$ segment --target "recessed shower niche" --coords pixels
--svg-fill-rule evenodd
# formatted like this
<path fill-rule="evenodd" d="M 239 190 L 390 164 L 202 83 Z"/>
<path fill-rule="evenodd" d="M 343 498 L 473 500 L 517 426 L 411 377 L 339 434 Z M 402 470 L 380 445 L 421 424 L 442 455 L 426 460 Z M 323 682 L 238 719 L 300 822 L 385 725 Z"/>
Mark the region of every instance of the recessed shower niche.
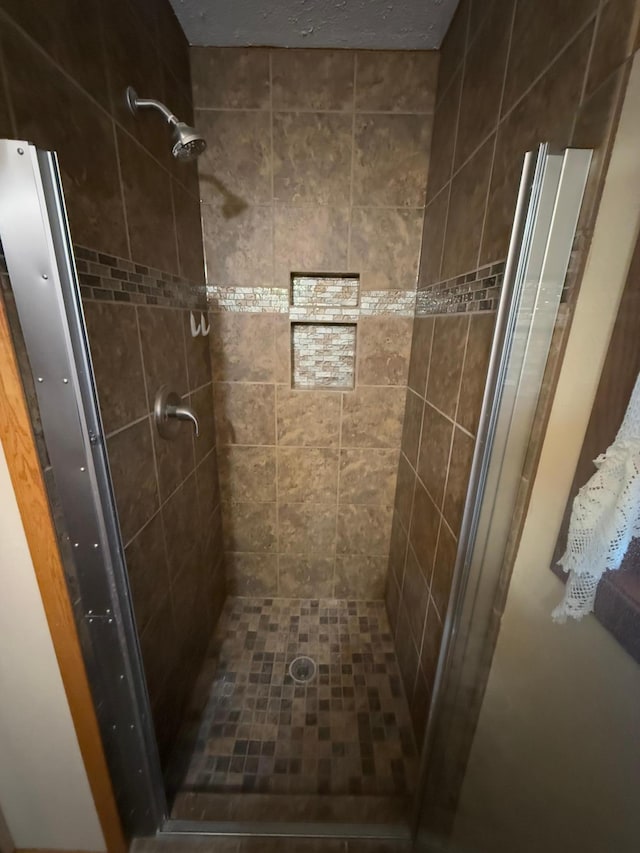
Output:
<path fill-rule="evenodd" d="M 293 274 L 291 278 L 291 302 L 290 309 L 291 331 L 291 382 L 294 389 L 349 389 L 355 386 L 355 367 L 357 328 L 356 322 L 359 304 L 359 276 Z"/>

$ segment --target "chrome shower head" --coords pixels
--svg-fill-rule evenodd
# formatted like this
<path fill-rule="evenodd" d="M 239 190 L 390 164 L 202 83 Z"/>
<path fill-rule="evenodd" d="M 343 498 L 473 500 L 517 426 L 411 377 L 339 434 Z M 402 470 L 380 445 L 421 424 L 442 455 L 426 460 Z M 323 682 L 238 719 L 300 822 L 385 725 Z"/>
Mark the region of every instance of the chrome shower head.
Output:
<path fill-rule="evenodd" d="M 203 137 L 192 127 L 183 122 L 177 122 L 174 126 L 174 145 L 172 149 L 172 153 L 175 158 L 184 161 L 197 158 L 206 148 L 207 144 Z"/>
<path fill-rule="evenodd" d="M 161 102 L 156 100 L 139 98 L 132 87 L 128 87 L 126 91 L 126 103 L 130 110 L 135 115 L 140 108 L 152 108 L 158 110 L 172 127 L 174 143 L 172 153 L 175 158 L 184 161 L 194 159 L 205 150 L 207 144 L 203 137 L 192 127 L 181 121 Z"/>

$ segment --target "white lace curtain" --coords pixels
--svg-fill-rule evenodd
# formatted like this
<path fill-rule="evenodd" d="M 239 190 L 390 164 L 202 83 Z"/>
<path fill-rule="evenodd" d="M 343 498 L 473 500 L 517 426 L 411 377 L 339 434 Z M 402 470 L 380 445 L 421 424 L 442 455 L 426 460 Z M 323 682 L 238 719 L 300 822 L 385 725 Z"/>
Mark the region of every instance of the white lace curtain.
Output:
<path fill-rule="evenodd" d="M 553 610 L 552 617 L 556 622 L 565 622 L 568 617 L 579 619 L 593 610 L 598 583 L 605 572 L 618 569 L 632 539 L 640 534 L 640 375 L 636 382 L 626 414 L 613 444 L 594 461 L 597 471 L 578 493 L 573 503 L 566 552 L 558 563 L 569 574 L 562 602 Z"/>

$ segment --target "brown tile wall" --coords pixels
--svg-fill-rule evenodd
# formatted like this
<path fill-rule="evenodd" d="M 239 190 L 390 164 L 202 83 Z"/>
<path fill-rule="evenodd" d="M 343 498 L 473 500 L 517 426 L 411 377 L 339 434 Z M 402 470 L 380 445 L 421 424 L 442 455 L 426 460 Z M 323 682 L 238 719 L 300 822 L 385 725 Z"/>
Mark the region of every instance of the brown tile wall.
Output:
<path fill-rule="evenodd" d="M 80 247 L 78 257 L 88 327 L 126 555 L 148 682 L 161 748 L 165 755 L 179 721 L 180 711 L 224 596 L 210 364 L 207 342 L 188 335 L 185 309 L 203 298 L 203 258 L 196 165 L 176 162 L 171 156 L 169 136 L 159 114 L 129 115 L 124 102 L 125 87 L 132 84 L 141 95 L 163 99 L 183 120 L 192 121 L 189 49 L 168 1 L 149 3 L 142 0 L 2 0 L 0 7 L 0 136 L 29 140 L 58 154 L 73 239 Z M 170 447 L 153 433 L 149 416 L 154 390 L 167 381 L 191 401 L 204 422 L 203 437 L 194 445 L 186 426 L 180 441 Z"/>
<path fill-rule="evenodd" d="M 422 737 L 440 643 L 485 378 L 494 317 L 493 313 L 452 313 L 494 307 L 494 303 L 481 305 L 464 282 L 479 279 L 505 259 L 524 152 L 542 141 L 596 149 L 568 282 L 577 282 L 595 211 L 610 139 L 627 74 L 625 62 L 634 46 L 639 6 L 637 0 L 618 0 L 559 3 L 541 0 L 462 0 L 442 48 L 436 103 L 418 289 L 418 314 L 415 321 L 409 373 L 409 385 L 392 531 L 387 598 L 407 694 L 412 704 L 417 738 Z M 551 362 L 562 352 L 557 334 Z M 559 331 L 567 329 L 567 312 L 563 310 Z M 486 292 L 495 300 L 499 280 Z"/>
<path fill-rule="evenodd" d="M 416 287 L 437 65 L 436 54 L 338 51 L 192 48 L 192 70 L 197 121 L 210 145 L 199 165 L 208 288 L 213 293 L 211 338 L 224 527 L 230 588 L 235 594 L 374 599 L 383 597 L 407 380 L 412 324 L 412 295 Z M 376 316 L 357 315 L 355 389 L 347 391 L 291 390 L 289 294 L 291 272 L 360 274 L 361 296 L 402 292 L 410 297 L 410 310 L 376 309 Z M 216 287 L 244 293 L 256 304 L 241 311 L 217 310 Z"/>

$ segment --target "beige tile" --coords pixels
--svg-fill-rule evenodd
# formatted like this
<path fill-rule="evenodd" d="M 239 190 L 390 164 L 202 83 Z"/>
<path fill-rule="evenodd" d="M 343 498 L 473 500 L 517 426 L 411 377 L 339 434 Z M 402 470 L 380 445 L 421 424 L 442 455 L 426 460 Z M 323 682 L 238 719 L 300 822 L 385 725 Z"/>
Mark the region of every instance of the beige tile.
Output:
<path fill-rule="evenodd" d="M 104 427 L 107 433 L 120 428 L 145 414 L 147 406 L 135 308 L 113 303 L 85 302 L 83 306 Z"/>
<path fill-rule="evenodd" d="M 275 503 L 226 503 L 222 503 L 222 511 L 225 551 L 261 553 L 275 552 L 277 544 L 277 515 Z"/>
<path fill-rule="evenodd" d="M 447 90 L 450 84 L 454 73 L 461 66 L 466 50 L 470 8 L 477 5 L 473 0 L 461 0 L 455 13 L 441 47 L 437 98 L 441 98 L 441 93 Z"/>
<path fill-rule="evenodd" d="M 411 631 L 416 648 L 421 649 L 423 631 L 429 599 L 429 590 L 420 565 L 414 553 L 413 549 L 409 549 L 407 556 L 404 578 L 401 594 L 401 600 L 408 618 Z"/>
<path fill-rule="evenodd" d="M 350 555 L 340 555 L 336 558 L 335 581 L 335 595 L 339 598 L 346 598 L 372 600 L 380 600 L 384 598 L 385 580 L 387 561 L 385 557 Z"/>
<path fill-rule="evenodd" d="M 350 269 L 361 274 L 361 290 L 414 290 L 416 286 L 423 214 L 422 210 L 354 208 L 352 212 Z"/>
<path fill-rule="evenodd" d="M 424 403 L 423 399 L 409 389 L 407 393 L 401 448 L 407 459 L 412 466 L 416 468 L 420 441 L 420 436 L 422 425 Z"/>
<path fill-rule="evenodd" d="M 401 439 L 406 391 L 402 388 L 390 387 L 383 388 L 362 387 L 350 392 L 346 392 L 343 396 L 342 447 L 398 447 Z"/>
<path fill-rule="evenodd" d="M 410 362 L 408 377 L 408 386 L 417 394 L 424 396 L 426 389 L 426 384 L 430 359 L 434 319 L 430 317 L 416 317 L 413 326 L 413 332 L 411 345 Z"/>
<path fill-rule="evenodd" d="M 278 594 L 287 597 L 315 598 L 320 597 L 334 597 L 334 557 L 309 557 L 298 555 L 294 556 L 280 555 L 278 561 Z"/>
<path fill-rule="evenodd" d="M 440 507 L 443 497 L 452 436 L 453 424 L 434 409 L 431 405 L 427 404 L 424 410 L 421 445 L 418 461 L 418 473 L 436 504 Z"/>
<path fill-rule="evenodd" d="M 421 483 L 417 481 L 415 493 L 409 540 L 427 583 L 430 583 L 436 551 L 440 521 L 440 515 L 436 507 Z"/>
<path fill-rule="evenodd" d="M 3 41 L 3 56 L 15 124 L 12 129 L 5 125 L 9 136 L 30 140 L 40 148 L 57 151 L 72 234 L 78 244 L 128 257 L 126 225 L 118 169 L 118 156 L 110 118 L 73 82 L 49 62 L 42 53 L 16 30 L 3 27 L 6 31 Z M 96 58 L 92 45 L 79 45 L 76 39 L 59 40 L 56 35 L 62 25 L 60 21 L 48 21 L 39 11 L 34 17 L 34 23 L 67 70 L 72 67 L 71 55 L 79 58 L 93 53 L 93 64 Z M 104 74 L 104 65 L 100 62 L 85 72 Z"/>
<path fill-rule="evenodd" d="M 438 104 L 435 112 L 430 157 L 426 198 L 429 203 L 450 180 L 452 172 L 461 94 L 462 70 L 455 73 L 453 81 Z"/>
<path fill-rule="evenodd" d="M 204 283 L 204 254 L 199 197 L 188 192 L 174 179 L 171 180 L 172 194 L 178 255 L 179 272 L 182 277 L 199 284 Z"/>
<path fill-rule="evenodd" d="M 274 318 L 275 348 L 275 361 L 274 378 L 277 383 L 282 383 L 289 385 L 291 381 L 292 370 L 291 365 L 291 326 L 288 315 L 277 314 Z"/>
<path fill-rule="evenodd" d="M 418 280 L 418 288 L 421 289 L 442 279 L 441 271 L 449 198 L 449 186 L 447 186 L 429 203 L 425 211 L 422 239 L 422 244 Z"/>
<path fill-rule="evenodd" d="M 221 383 L 217 382 L 214 386 L 214 402 L 216 421 L 217 440 L 219 444 L 258 445 L 275 445 L 275 386 L 270 384 L 230 382 Z"/>
<path fill-rule="evenodd" d="M 275 282 L 278 287 L 290 288 L 292 272 L 343 272 L 347 267 L 348 212 L 346 208 L 319 206 L 298 207 L 279 205 L 274 209 Z"/>
<path fill-rule="evenodd" d="M 478 267 L 478 252 L 480 247 L 481 227 L 484 217 L 495 142 L 495 137 L 491 136 L 456 175 L 452 180 L 441 273 L 441 278 L 445 279 L 474 270 Z"/>
<path fill-rule="evenodd" d="M 457 543 L 445 523 L 441 525 L 431 587 L 431 592 L 441 620 L 445 619 L 453 577 L 457 550 Z"/>
<path fill-rule="evenodd" d="M 460 110 L 460 115 L 455 150 L 455 167 L 458 168 L 496 127 L 504 78 L 514 5 L 513 0 L 496 0 L 491 6 L 471 44 L 466 58 Z"/>
<path fill-rule="evenodd" d="M 221 205 L 206 204 L 202 206 L 203 230 L 208 282 L 224 286 L 252 287 L 257 286 L 272 286 L 273 276 L 273 213 L 270 205 L 253 205 L 229 212 Z"/>
<path fill-rule="evenodd" d="M 431 119 L 427 116 L 397 115 L 375 115 L 357 114 L 355 121 L 355 144 L 353 174 L 353 204 L 361 205 L 419 208 L 424 205 L 429 154 Z"/>
<path fill-rule="evenodd" d="M 279 532 L 279 548 L 281 554 L 303 554 L 307 555 L 332 556 L 335 547 L 336 529 L 336 504 L 331 505 L 280 503 L 278 510 Z"/>
<path fill-rule="evenodd" d="M 308 448 L 278 447 L 278 494 L 279 500 L 290 503 L 301 503 L 330 504 L 337 501 L 338 466 L 338 451 L 324 448 Z"/>
<path fill-rule="evenodd" d="M 246 205 L 270 203 L 272 199 L 272 177 L 270 113 L 257 111 L 223 111 L 199 110 L 196 114 L 197 129 L 207 141 L 207 147 L 198 160 L 201 199 L 206 203 L 219 204 L 222 189 Z"/>
<path fill-rule="evenodd" d="M 406 695 L 412 696 L 419 663 L 419 655 L 414 642 L 412 633 L 409 624 L 408 616 L 402 604 L 399 610 L 398 623 L 396 631 L 396 653 Z"/>
<path fill-rule="evenodd" d="M 189 391 L 193 391 L 212 380 L 210 345 L 209 338 L 200 335 L 195 338 L 191 336 L 189 311 L 182 311 L 182 319 L 185 342 L 188 382 Z M 205 310 L 204 314 L 206 322 L 211 326 L 212 318 Z"/>
<path fill-rule="evenodd" d="M 117 129 L 117 140 L 131 256 L 137 262 L 177 274 L 179 270 L 176 243 L 171 185 L 164 170 L 140 145 L 124 132 Z"/>
<path fill-rule="evenodd" d="M 337 554 L 380 556 L 388 559 L 389 547 L 393 510 L 392 506 L 363 506 L 342 504 L 338 509 L 337 540 Z"/>
<path fill-rule="evenodd" d="M 149 419 L 145 419 L 111 436 L 107 441 L 107 449 L 120 526 L 125 545 L 155 513 L 159 506 Z"/>
<path fill-rule="evenodd" d="M 391 505 L 394 500 L 399 455 L 397 450 L 387 450 L 377 449 L 371 450 L 343 449 L 340 454 L 340 484 L 339 503 L 348 504 Z"/>
<path fill-rule="evenodd" d="M 252 48 L 190 47 L 194 103 L 196 107 L 209 108 L 258 109 L 268 109 L 270 104 L 269 71 L 269 53 L 268 49 Z"/>
<path fill-rule="evenodd" d="M 154 428 L 153 433 L 153 440 L 157 471 L 160 496 L 161 501 L 165 501 L 169 496 L 186 478 L 193 470 L 195 466 L 194 441 L 191 424 L 181 424 L 180 431 L 174 440 L 163 439 Z"/>
<path fill-rule="evenodd" d="M 426 398 L 432 405 L 451 418 L 455 417 L 464 358 L 469 318 L 463 315 L 438 316 L 435 320 Z"/>
<path fill-rule="evenodd" d="M 399 459 L 397 481 L 395 500 L 395 506 L 398 517 L 406 530 L 409 530 L 416 477 L 415 473 L 405 456 L 401 454 Z"/>
<path fill-rule="evenodd" d="M 172 495 L 162 508 L 162 513 L 169 570 L 173 586 L 184 584 L 194 584 L 196 576 L 201 575 L 200 523 L 197 508 L 197 482 L 195 476 L 190 476 Z"/>
<path fill-rule="evenodd" d="M 149 407 L 153 407 L 156 393 L 163 384 L 180 395 L 184 395 L 188 390 L 183 321 L 181 312 L 176 309 L 169 309 L 139 306 L 137 310 L 142 352 L 149 398 Z"/>
<path fill-rule="evenodd" d="M 213 378 L 218 381 L 253 382 L 273 382 L 276 377 L 276 354 L 274 334 L 275 315 L 245 313 L 223 312 L 210 315 L 211 327 L 209 338 L 210 343 Z"/>
<path fill-rule="evenodd" d="M 409 318 L 383 316 L 379 317 L 361 317 L 358 326 L 358 357 L 357 380 L 360 385 L 406 385 L 409 365 L 413 321 Z"/>
<path fill-rule="evenodd" d="M 277 49 L 272 51 L 273 105 L 274 110 L 351 110 L 353 106 L 354 54 L 347 50 L 327 50 L 315 49 Z"/>
<path fill-rule="evenodd" d="M 400 522 L 397 512 L 394 512 L 390 540 L 388 569 L 399 589 L 402 585 L 404 573 L 408 538 L 404 527 Z"/>
<path fill-rule="evenodd" d="M 518 4 L 513 25 L 512 42 L 505 84 L 503 111 L 507 111 L 524 93 L 531 84 L 570 41 L 580 29 L 597 7 L 597 0 L 567 0 L 559 6 L 551 0 L 542 0 L 533 7 L 526 4 Z"/>
<path fill-rule="evenodd" d="M 164 540 L 164 534 L 161 515 L 157 513 L 153 518 L 128 545 L 125 551 L 126 568 L 130 586 L 138 632 L 143 633 L 150 619 L 159 608 L 170 587 Z"/>
<path fill-rule="evenodd" d="M 336 447 L 339 441 L 341 400 L 339 393 L 316 391 L 294 391 L 283 385 L 277 385 L 277 428 L 279 445 L 300 446 L 319 446 Z"/>
<path fill-rule="evenodd" d="M 227 446 L 218 449 L 219 474 L 221 492 L 224 500 L 241 502 L 264 501 L 276 501 L 276 448 Z"/>
<path fill-rule="evenodd" d="M 225 564 L 227 576 L 227 583 L 229 594 L 245 596 L 272 596 L 277 594 L 277 559 L 276 555 L 227 552 L 225 556 Z"/>
<path fill-rule="evenodd" d="M 424 633 L 420 664 L 422 672 L 426 679 L 429 685 L 433 688 L 443 631 L 443 624 L 433 603 L 432 599 L 429 605 Z"/>
<path fill-rule="evenodd" d="M 349 205 L 352 143 L 352 120 L 350 116 L 324 113 L 286 113 L 274 112 L 273 117 L 273 188 L 275 201 L 288 204 L 304 203 L 342 205 Z"/>
<path fill-rule="evenodd" d="M 220 492 L 217 456 L 215 451 L 211 451 L 202 461 L 196 470 L 196 476 L 198 488 L 198 496 L 201 515 L 203 525 L 213 524 L 212 517 L 220 502 Z"/>
<path fill-rule="evenodd" d="M 443 515 L 456 536 L 459 532 L 464 508 L 475 444 L 474 440 L 456 426 L 454 433 L 448 477 L 443 508 Z"/>
<path fill-rule="evenodd" d="M 397 627 L 399 613 L 400 599 L 400 593 L 395 579 L 392 574 L 388 573 L 385 586 L 385 602 L 391 630 L 392 634 L 395 634 Z"/>
<path fill-rule="evenodd" d="M 362 51 L 357 54 L 356 111 L 415 113 L 432 113 L 434 108 L 439 57 L 437 51 Z"/>
<path fill-rule="evenodd" d="M 458 408 L 456 419 L 459 424 L 475 435 L 478 425 L 486 381 L 489 359 L 493 337 L 495 322 L 495 313 L 474 314 L 470 320 L 467 344 L 461 382 Z"/>
<path fill-rule="evenodd" d="M 200 463 L 214 447 L 216 442 L 214 418 L 214 408 L 213 391 L 211 385 L 207 385 L 193 393 L 189 396 L 188 401 L 197 416 L 199 424 L 199 436 L 194 438 L 194 445 L 196 464 Z M 189 431 L 190 424 L 183 423 L 184 428 Z"/>
<path fill-rule="evenodd" d="M 571 129 L 579 100 L 593 32 L 590 25 L 553 64 L 500 125 L 497 142 L 490 188 L 486 222 L 484 228 L 479 264 L 502 260 L 506 257 L 522 168 L 524 151 L 533 150 L 542 139 L 563 148 L 571 142 Z"/>

